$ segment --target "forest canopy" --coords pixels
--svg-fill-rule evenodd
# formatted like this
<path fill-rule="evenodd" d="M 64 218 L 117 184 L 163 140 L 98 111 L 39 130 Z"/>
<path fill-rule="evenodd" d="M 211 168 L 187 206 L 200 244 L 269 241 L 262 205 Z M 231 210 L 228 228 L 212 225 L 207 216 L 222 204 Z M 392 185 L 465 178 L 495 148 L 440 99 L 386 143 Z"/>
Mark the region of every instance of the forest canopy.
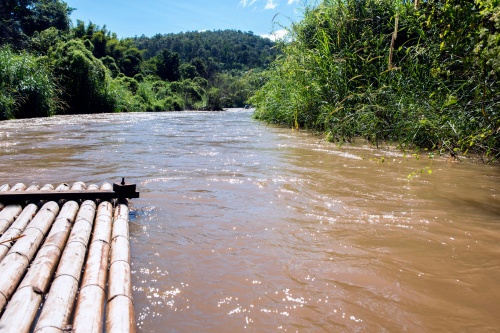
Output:
<path fill-rule="evenodd" d="M 69 16 L 73 10 L 65 2 L 58 0 L 1 0 L 0 5 L 0 119 L 7 119 L 83 113 L 182 110 L 186 109 L 217 110 L 227 107 L 242 107 L 261 83 L 260 72 L 275 59 L 277 52 L 273 42 L 252 33 L 232 30 L 195 32 L 120 39 L 105 27 L 79 20 L 72 26 Z"/>

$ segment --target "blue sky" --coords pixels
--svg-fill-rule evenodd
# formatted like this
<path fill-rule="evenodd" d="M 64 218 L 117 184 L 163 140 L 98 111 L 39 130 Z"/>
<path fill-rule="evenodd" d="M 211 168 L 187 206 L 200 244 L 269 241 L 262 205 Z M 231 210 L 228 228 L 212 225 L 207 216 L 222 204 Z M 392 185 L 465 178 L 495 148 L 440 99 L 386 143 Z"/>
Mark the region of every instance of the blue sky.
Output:
<path fill-rule="evenodd" d="M 130 37 L 145 35 L 150 37 L 156 34 L 175 33 L 186 31 L 219 30 L 230 29 L 245 31 L 252 31 L 257 35 L 266 35 L 281 30 L 280 24 L 288 26 L 292 20 L 299 20 L 301 16 L 301 10 L 304 0 L 174 0 L 66 0 L 69 6 L 76 9 L 72 13 L 71 17 L 74 22 L 79 19 L 87 23 L 91 21 L 100 26 L 106 25 L 108 30 L 117 33 L 119 38 Z"/>

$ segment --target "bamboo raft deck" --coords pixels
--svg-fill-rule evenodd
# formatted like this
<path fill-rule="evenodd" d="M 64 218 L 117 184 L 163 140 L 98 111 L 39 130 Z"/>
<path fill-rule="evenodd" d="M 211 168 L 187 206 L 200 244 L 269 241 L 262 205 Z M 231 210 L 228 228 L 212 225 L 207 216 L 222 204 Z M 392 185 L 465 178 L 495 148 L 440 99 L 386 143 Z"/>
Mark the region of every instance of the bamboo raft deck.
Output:
<path fill-rule="evenodd" d="M 118 190 L 108 182 L 98 186 L 76 182 L 71 187 L 64 183 L 54 188 L 50 183 L 40 188 L 36 185 L 28 186 L 20 183 L 11 187 L 7 184 L 0 186 L 0 332 L 114 332 L 135 332 L 135 316 L 132 296 L 129 235 L 129 208 L 127 199 L 110 199 Z M 42 200 L 44 194 L 51 198 L 57 198 L 56 194 L 70 194 L 70 200 Z M 18 202 L 5 199 L 10 195 L 34 195 L 15 197 Z M 90 192 L 96 194 L 94 200 L 87 199 Z M 134 195 L 127 198 L 139 197 L 133 184 Z M 74 199 L 79 192 L 84 199 Z"/>

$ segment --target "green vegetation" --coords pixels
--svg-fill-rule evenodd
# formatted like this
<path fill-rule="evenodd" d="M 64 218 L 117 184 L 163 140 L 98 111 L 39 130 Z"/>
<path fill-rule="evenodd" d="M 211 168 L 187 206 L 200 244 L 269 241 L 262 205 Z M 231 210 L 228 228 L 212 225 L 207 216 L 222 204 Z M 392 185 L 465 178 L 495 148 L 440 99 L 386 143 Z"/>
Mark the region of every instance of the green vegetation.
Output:
<path fill-rule="evenodd" d="M 399 142 L 402 148 L 420 147 L 448 152 L 453 156 L 470 151 L 482 153 L 491 160 L 500 157 L 500 85 L 498 76 L 500 69 L 500 0 L 432 0 L 422 1 L 388 0 L 325 0 L 313 8 L 304 8 L 304 20 L 292 25 L 287 40 L 279 45 L 282 52 L 265 76 L 266 83 L 250 101 L 258 108 L 254 117 L 268 122 L 323 131 L 331 141 L 345 142 L 361 136 L 377 144 L 382 140 Z"/>
<path fill-rule="evenodd" d="M 51 116 L 61 109 L 62 104 L 58 99 L 58 90 L 50 74 L 43 65 L 40 60 L 32 55 L 26 53 L 16 54 L 8 47 L 0 48 L 0 117 L 9 118 Z"/>
<path fill-rule="evenodd" d="M 265 121 L 324 132 L 330 141 L 344 142 L 363 137 L 377 144 L 383 140 L 398 142 L 404 149 L 417 147 L 447 152 L 454 156 L 459 153 L 478 152 L 492 160 L 500 157 L 500 84 L 498 78 L 500 67 L 500 0 L 323 0 L 317 6 L 304 8 L 304 20 L 291 25 L 287 39 L 277 44 L 248 32 L 226 30 L 182 33 L 120 39 L 104 27 L 78 21 L 71 27 L 69 16 L 73 9 L 61 0 L 3 0 L 0 4 L 0 119 L 46 116 L 65 113 L 130 112 L 195 109 L 204 110 L 220 110 L 225 107 L 240 107 L 250 102 L 258 107 L 254 117 Z"/>
<path fill-rule="evenodd" d="M 268 39 L 263 38 L 256 36 L 251 32 L 246 32 L 227 30 L 220 30 L 218 31 L 190 32 L 175 34 L 156 35 L 152 38 L 148 38 L 144 36 L 133 39 L 134 43 L 140 50 L 144 50 L 144 55 L 145 59 L 151 59 L 158 55 L 158 53 L 165 49 L 178 54 L 181 62 L 193 64 L 197 70 L 202 69 L 199 74 L 203 77 L 208 78 L 222 71 L 239 70 L 249 70 L 253 68 L 263 68 L 270 64 L 275 58 L 277 51 L 273 48 L 274 43 Z"/>
<path fill-rule="evenodd" d="M 160 35 L 150 38 L 145 37 L 118 39 L 115 34 L 90 22 L 77 21 L 73 28 L 68 17 L 72 10 L 62 0 L 1 0 L 0 5 L 0 119 L 23 118 L 67 114 L 110 112 L 133 112 L 196 109 L 201 110 L 221 110 L 226 107 L 242 107 L 261 84 L 260 78 L 263 67 L 272 62 L 276 54 L 273 42 L 248 32 L 234 31 L 213 31 Z"/>

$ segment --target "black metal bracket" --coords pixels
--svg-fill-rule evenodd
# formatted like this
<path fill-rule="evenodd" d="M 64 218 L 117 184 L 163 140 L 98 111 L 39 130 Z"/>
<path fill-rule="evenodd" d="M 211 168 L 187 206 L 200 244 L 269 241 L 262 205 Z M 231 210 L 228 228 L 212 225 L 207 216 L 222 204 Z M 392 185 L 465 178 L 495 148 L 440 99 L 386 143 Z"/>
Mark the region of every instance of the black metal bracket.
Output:
<path fill-rule="evenodd" d="M 136 184 L 130 183 L 126 183 L 124 178 L 121 179 L 123 180 L 119 183 L 113 183 L 113 190 L 116 195 L 118 195 L 115 197 L 119 199 L 122 198 L 139 198 L 140 194 L 136 189 Z"/>
<path fill-rule="evenodd" d="M 138 198 L 140 197 L 140 193 L 136 189 L 136 185 L 131 183 L 126 183 L 123 177 L 122 182 L 113 184 L 113 191 L 91 190 L 77 191 L 73 190 L 55 191 L 57 190 L 47 191 L 31 191 L 27 192 L 23 191 L 10 191 L 0 192 L 0 202 L 5 204 L 6 203 L 26 202 L 27 201 L 35 202 L 43 200 L 46 201 L 71 200 L 97 200 L 108 201 L 113 199 Z"/>

